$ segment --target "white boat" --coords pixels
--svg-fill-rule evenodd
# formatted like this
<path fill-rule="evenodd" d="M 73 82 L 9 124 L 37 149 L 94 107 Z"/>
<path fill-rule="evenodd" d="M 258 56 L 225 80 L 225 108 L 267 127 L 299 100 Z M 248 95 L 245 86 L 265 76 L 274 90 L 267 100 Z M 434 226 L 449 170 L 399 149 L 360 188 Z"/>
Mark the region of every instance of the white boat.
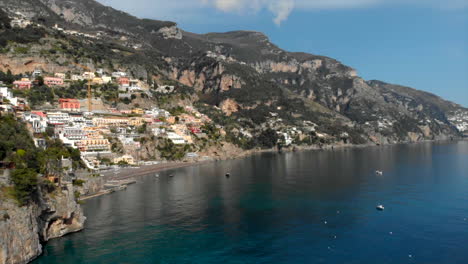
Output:
<path fill-rule="evenodd" d="M 377 170 L 375 171 L 376 175 L 383 175 L 383 171 Z"/>
<path fill-rule="evenodd" d="M 385 209 L 383 205 L 377 205 L 376 208 L 377 210 L 382 211 Z"/>

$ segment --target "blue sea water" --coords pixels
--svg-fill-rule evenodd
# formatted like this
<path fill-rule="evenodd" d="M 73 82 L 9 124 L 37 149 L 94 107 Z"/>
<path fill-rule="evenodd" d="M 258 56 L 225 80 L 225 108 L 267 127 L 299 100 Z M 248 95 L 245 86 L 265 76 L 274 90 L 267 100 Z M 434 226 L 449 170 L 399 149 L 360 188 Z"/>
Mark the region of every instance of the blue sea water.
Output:
<path fill-rule="evenodd" d="M 267 153 L 238 160 L 210 163 L 160 173 L 159 179 L 151 175 L 140 178 L 138 183 L 124 191 L 87 201 L 83 208 L 88 218 L 84 231 L 53 240 L 45 245 L 44 252 L 34 263 L 38 264 L 71 263 L 220 263 L 227 264 L 250 263 L 382 263 L 467 264 L 468 257 L 468 141 L 452 143 L 429 143 L 328 151 L 313 151 L 277 154 Z M 384 204 L 385 211 L 376 211 L 376 204 Z M 383 176 L 375 175 L 374 170 L 384 170 Z M 230 178 L 225 177 L 226 172 L 232 173 Z"/>

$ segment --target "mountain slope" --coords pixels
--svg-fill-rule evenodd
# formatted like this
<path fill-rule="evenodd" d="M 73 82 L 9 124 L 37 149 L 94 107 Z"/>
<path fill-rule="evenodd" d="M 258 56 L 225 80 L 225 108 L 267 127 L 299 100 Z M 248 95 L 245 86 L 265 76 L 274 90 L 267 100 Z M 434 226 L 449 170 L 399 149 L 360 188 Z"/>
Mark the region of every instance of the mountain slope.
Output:
<path fill-rule="evenodd" d="M 106 56 L 99 57 L 98 63 L 101 68 L 108 64 L 116 65 L 131 72 L 137 77 L 148 78 L 152 81 L 173 80 L 192 88 L 202 103 L 221 108 L 222 114 L 210 110 L 212 114 L 221 115 L 217 119 L 222 125 L 249 126 L 254 132 L 270 127 L 280 130 L 295 126 L 307 132 L 312 126 L 317 134 L 326 134 L 333 141 L 343 140 L 343 134 L 351 135 L 351 142 L 356 143 L 372 142 L 387 143 L 428 139 L 441 139 L 461 135 L 450 118 L 455 113 L 468 113 L 465 108 L 428 93 L 401 86 L 375 81 L 366 81 L 359 77 L 354 69 L 345 65 L 334 59 L 305 53 L 284 51 L 269 41 L 268 37 L 261 33 L 249 31 L 237 31 L 222 33 L 197 34 L 184 31 L 178 28 L 175 23 L 137 18 L 90 0 L 3 0 L 2 7 L 10 13 L 20 12 L 31 19 L 47 25 L 58 24 L 63 27 L 100 35 L 98 39 L 86 41 L 92 45 L 119 45 L 129 48 L 123 51 L 106 50 Z M 74 59 L 86 60 L 86 55 Z M 40 2 L 37 6 L 31 2 Z"/>

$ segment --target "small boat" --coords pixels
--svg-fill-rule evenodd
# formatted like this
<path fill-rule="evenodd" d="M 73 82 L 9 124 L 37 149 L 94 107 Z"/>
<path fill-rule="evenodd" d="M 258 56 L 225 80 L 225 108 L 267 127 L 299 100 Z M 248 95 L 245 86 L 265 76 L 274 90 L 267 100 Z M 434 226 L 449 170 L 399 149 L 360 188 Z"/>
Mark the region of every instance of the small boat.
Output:
<path fill-rule="evenodd" d="M 383 175 L 383 171 L 377 170 L 375 172 L 376 175 Z"/>
<path fill-rule="evenodd" d="M 385 209 L 383 205 L 377 205 L 376 209 L 380 211 L 383 211 Z"/>
<path fill-rule="evenodd" d="M 226 173 L 225 175 L 228 179 L 230 177 L 230 173 Z"/>
<path fill-rule="evenodd" d="M 153 175 L 157 178 L 159 178 L 159 174 L 157 174 Z"/>
<path fill-rule="evenodd" d="M 169 177 L 174 177 L 174 174 L 170 174 Z"/>

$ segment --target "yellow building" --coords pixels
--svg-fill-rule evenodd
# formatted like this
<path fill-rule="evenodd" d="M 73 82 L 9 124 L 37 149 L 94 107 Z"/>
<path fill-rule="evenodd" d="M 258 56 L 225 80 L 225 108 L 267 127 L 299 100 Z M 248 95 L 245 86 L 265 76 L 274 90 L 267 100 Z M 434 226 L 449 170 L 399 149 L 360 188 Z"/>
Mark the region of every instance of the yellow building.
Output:
<path fill-rule="evenodd" d="M 144 110 L 140 108 L 134 108 L 136 109 L 132 109 L 132 113 L 136 114 L 140 114 L 140 115 L 144 114 Z"/>
<path fill-rule="evenodd" d="M 130 117 L 129 124 L 131 126 L 142 126 L 144 123 L 144 118 L 138 117 L 132 117 L 131 119 Z"/>
<path fill-rule="evenodd" d="M 80 150 L 81 151 L 85 152 L 100 151 L 109 151 L 111 150 L 111 146 L 110 142 L 106 139 L 100 138 L 102 139 L 87 139 L 81 140 L 77 142 L 77 145 Z"/>
<path fill-rule="evenodd" d="M 98 85 L 102 85 L 104 83 L 103 79 L 99 77 L 96 77 L 92 79 L 92 83 Z"/>
<path fill-rule="evenodd" d="M 117 164 L 120 162 L 126 162 L 127 164 L 134 165 L 135 163 L 135 162 L 134 158 L 130 155 L 126 155 L 116 158 L 115 157 L 113 161 L 116 165 Z"/>
<path fill-rule="evenodd" d="M 125 117 L 117 117 L 113 116 L 111 117 L 97 117 L 93 118 L 93 123 L 94 125 L 99 127 L 116 126 L 124 126 L 129 125 L 130 121 L 129 118 Z"/>
<path fill-rule="evenodd" d="M 176 122 L 176 120 L 174 116 L 171 116 L 167 118 L 166 121 L 170 124 L 175 124 Z"/>

